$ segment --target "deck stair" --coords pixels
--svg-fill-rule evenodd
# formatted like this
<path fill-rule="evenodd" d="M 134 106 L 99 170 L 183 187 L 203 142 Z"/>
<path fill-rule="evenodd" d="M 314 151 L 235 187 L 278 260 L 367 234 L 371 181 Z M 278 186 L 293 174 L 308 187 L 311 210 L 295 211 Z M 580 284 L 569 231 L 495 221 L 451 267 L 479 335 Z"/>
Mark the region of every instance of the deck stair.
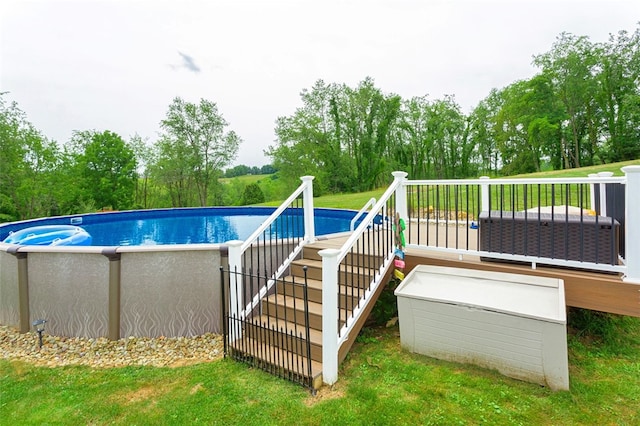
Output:
<path fill-rule="evenodd" d="M 304 376 L 304 381 L 314 390 L 322 385 L 322 259 L 318 252 L 324 249 L 339 247 L 343 240 L 331 240 L 327 239 L 305 246 L 299 259 L 293 261 L 288 274 L 277 281 L 271 290 L 261 300 L 242 324 L 241 338 L 229 344 L 236 358 L 240 358 L 283 377 Z M 366 266 L 368 260 L 355 254 L 345 257 L 344 264 L 357 266 L 343 266 L 339 279 L 339 291 L 338 304 L 340 308 L 339 327 L 343 325 L 364 294 L 364 287 L 369 283 L 375 272 Z M 305 274 L 306 282 L 307 304 L 304 299 Z M 305 327 L 307 323 L 309 327 L 308 333 Z M 370 303 L 371 307 L 375 300 Z"/>

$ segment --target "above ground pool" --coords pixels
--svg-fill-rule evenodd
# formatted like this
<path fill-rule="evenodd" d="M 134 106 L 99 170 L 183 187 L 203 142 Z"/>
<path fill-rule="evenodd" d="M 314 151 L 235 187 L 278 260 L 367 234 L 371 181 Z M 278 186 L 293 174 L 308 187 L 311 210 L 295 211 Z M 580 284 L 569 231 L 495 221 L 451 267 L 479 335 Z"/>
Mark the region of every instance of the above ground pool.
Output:
<path fill-rule="evenodd" d="M 222 332 L 222 271 L 229 266 L 229 250 L 225 243 L 232 240 L 247 240 L 276 209 L 271 207 L 189 208 L 96 213 L 0 224 L 0 242 L 8 238 L 9 244 L 0 243 L 0 324 L 18 328 L 23 332 L 31 331 L 34 320 L 46 320 L 46 334 L 74 337 L 97 338 L 191 336 Z M 243 255 L 248 261 L 244 274 L 259 273 L 261 277 L 271 276 L 304 236 L 304 213 L 302 208 L 290 208 L 260 235 L 263 245 L 251 245 Z M 356 212 L 346 210 L 314 209 L 315 236 L 346 232 Z M 62 246 L 63 239 L 81 236 L 79 229 L 91 236 L 91 245 Z"/>
<path fill-rule="evenodd" d="M 78 227 L 87 232 L 91 237 L 90 246 L 131 246 L 177 244 L 222 243 L 232 240 L 246 240 L 276 209 L 271 207 L 213 207 L 203 208 L 162 209 L 99 213 L 39 219 L 0 225 L 0 241 L 12 242 L 11 233 L 24 232 L 24 228 L 60 225 Z M 324 235 L 348 231 L 350 227 L 350 223 L 356 212 L 350 210 L 314 209 L 315 235 Z M 283 216 L 272 225 L 268 232 L 277 238 L 300 237 L 304 235 L 302 220 L 303 210 L 299 208 L 289 208 Z"/>

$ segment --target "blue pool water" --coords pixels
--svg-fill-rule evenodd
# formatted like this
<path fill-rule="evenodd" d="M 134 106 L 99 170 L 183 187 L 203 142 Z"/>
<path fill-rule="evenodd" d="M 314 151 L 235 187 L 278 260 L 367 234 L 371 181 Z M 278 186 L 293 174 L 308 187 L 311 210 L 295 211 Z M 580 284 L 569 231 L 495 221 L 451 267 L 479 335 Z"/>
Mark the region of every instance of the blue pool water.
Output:
<path fill-rule="evenodd" d="M 171 244 L 221 243 L 233 240 L 245 240 L 264 222 L 275 209 L 270 207 L 218 207 L 216 208 L 198 208 L 164 209 L 101 213 L 40 219 L 0 225 L 0 241 L 4 240 L 10 233 L 27 227 L 44 225 L 67 224 L 80 226 L 92 235 L 92 246 L 150 245 Z M 315 235 L 325 235 L 349 230 L 350 222 L 357 212 L 349 210 L 325 209 L 314 209 Z M 270 228 L 269 233 L 279 238 L 304 236 L 302 209 L 287 209 L 288 214 L 284 216 Z"/>

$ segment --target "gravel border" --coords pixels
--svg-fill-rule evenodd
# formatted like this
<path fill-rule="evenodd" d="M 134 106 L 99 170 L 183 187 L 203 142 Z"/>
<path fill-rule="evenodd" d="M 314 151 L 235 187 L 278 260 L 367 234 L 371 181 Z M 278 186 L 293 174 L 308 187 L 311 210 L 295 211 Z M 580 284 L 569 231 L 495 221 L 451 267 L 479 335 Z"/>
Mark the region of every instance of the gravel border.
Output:
<path fill-rule="evenodd" d="M 214 334 L 206 334 L 194 337 L 160 338 L 147 338 L 131 337 L 112 341 L 105 338 L 89 339 L 51 336 L 43 334 L 43 347 L 39 349 L 37 333 L 33 332 L 22 334 L 12 327 L 0 325 L 0 359 L 19 360 L 42 366 L 54 367 L 72 365 L 82 365 L 101 368 L 132 366 L 176 367 L 214 361 L 223 358 L 223 347 L 222 336 Z"/>

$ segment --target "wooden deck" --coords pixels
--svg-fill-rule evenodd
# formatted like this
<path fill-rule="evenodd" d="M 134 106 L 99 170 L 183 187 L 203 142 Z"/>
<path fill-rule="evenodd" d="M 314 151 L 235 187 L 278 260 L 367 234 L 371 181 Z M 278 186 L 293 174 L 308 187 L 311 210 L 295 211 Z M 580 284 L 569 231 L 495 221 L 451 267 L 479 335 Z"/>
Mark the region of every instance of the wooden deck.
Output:
<path fill-rule="evenodd" d="M 464 268 L 500 272 L 514 273 L 537 276 L 559 278 L 564 279 L 566 306 L 576 307 L 630 316 L 640 317 L 640 285 L 623 282 L 620 274 L 594 272 L 554 267 L 545 267 L 538 264 L 535 270 L 529 265 L 480 260 L 478 256 L 464 255 L 461 260 L 459 255 L 420 249 L 407 249 L 405 260 L 406 264 L 405 273 L 409 272 L 416 266 L 422 264 Z M 477 249 L 477 230 L 468 229 L 464 226 L 442 226 L 421 224 L 420 228 L 413 222 L 407 225 L 407 242 L 411 244 L 436 244 L 441 247 L 456 247 L 460 249 Z M 347 237 L 330 238 L 325 244 L 339 248 Z"/>

